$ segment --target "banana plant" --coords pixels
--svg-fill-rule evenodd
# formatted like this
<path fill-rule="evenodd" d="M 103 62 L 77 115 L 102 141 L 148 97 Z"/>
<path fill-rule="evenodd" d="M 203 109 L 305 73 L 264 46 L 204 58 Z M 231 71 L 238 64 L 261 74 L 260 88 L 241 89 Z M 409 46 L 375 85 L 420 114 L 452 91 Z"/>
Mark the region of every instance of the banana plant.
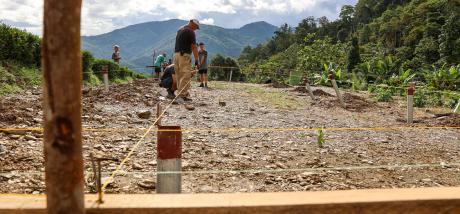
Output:
<path fill-rule="evenodd" d="M 439 68 L 433 65 L 432 70 L 426 71 L 424 72 L 424 76 L 427 81 L 428 85 L 441 90 L 450 90 L 454 91 L 459 89 L 458 86 L 460 83 L 460 64 L 456 66 L 452 66 L 448 68 L 445 64 Z"/>
<path fill-rule="evenodd" d="M 399 68 L 398 74 L 394 74 L 389 78 L 388 83 L 389 85 L 394 86 L 406 86 L 408 82 L 409 82 L 417 75 L 412 73 L 413 71 L 410 69 L 404 70 L 403 68 Z"/>

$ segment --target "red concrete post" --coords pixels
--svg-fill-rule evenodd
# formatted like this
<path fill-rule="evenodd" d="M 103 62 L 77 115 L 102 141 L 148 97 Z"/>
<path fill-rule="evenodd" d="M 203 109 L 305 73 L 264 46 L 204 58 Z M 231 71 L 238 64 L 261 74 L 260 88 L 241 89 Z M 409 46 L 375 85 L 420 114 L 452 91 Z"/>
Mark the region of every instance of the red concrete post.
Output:
<path fill-rule="evenodd" d="M 181 193 L 181 175 L 180 171 L 182 170 L 181 160 L 182 152 L 182 132 L 180 126 L 158 126 L 157 149 L 157 183 L 156 192 L 161 194 L 170 193 Z"/>
<path fill-rule="evenodd" d="M 413 123 L 414 105 L 414 96 L 415 88 L 413 86 L 409 86 L 407 90 L 407 122 L 408 124 L 412 124 Z"/>

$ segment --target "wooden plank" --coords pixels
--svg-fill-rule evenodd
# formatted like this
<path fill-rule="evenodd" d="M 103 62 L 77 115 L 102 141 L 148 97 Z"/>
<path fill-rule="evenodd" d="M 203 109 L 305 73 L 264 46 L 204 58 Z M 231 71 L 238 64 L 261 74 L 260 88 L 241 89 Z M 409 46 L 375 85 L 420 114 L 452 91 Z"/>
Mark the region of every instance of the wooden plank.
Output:
<path fill-rule="evenodd" d="M 42 50 L 42 60 L 44 80 L 44 97 L 43 101 L 44 123 L 45 182 L 48 195 L 48 213 L 84 213 L 84 188 L 82 143 L 81 132 L 82 128 L 81 121 L 82 106 L 81 101 L 82 69 L 81 59 L 80 26 L 81 0 L 44 0 L 44 30 Z"/>
<path fill-rule="evenodd" d="M 104 199 L 105 203 L 99 206 L 94 202 L 98 199 L 93 195 L 86 197 L 87 214 L 118 213 L 136 214 L 153 213 L 205 214 L 210 213 L 216 214 L 239 213 L 262 213 L 266 214 L 283 213 L 355 213 L 372 214 L 415 213 L 425 214 L 440 213 L 460 214 L 460 187 L 453 188 L 428 188 L 412 189 L 358 190 L 320 192 L 259 193 L 211 194 L 152 195 L 106 195 Z M 45 197 L 0 196 L 0 214 L 7 213 L 17 214 L 21 213 L 45 213 Z"/>

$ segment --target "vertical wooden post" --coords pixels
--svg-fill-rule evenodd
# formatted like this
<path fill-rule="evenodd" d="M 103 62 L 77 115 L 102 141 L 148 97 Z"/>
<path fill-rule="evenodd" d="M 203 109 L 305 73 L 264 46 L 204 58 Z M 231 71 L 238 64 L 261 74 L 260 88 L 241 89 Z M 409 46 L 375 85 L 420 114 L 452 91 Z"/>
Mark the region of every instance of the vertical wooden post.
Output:
<path fill-rule="evenodd" d="M 346 106 L 342 96 L 339 90 L 337 83 L 335 79 L 335 75 L 334 74 L 330 74 L 329 76 L 329 80 L 331 80 L 332 84 L 338 98 L 340 103 L 343 108 L 346 108 Z"/>
<path fill-rule="evenodd" d="M 230 73 L 229 82 L 232 82 L 233 68 L 231 68 Z"/>
<path fill-rule="evenodd" d="M 182 134 L 180 126 L 158 126 L 157 149 L 157 181 L 156 192 L 161 194 L 172 193 L 181 193 L 181 174 L 180 172 L 182 169 L 181 159 L 182 155 Z"/>
<path fill-rule="evenodd" d="M 109 70 L 108 66 L 104 66 L 102 69 L 103 76 L 105 88 L 106 91 L 109 91 Z"/>
<path fill-rule="evenodd" d="M 309 95 L 313 101 L 316 101 L 316 98 L 315 98 L 310 85 L 309 83 L 310 81 L 307 76 L 306 78 L 305 76 L 305 80 L 304 81 L 306 89 Z"/>
<path fill-rule="evenodd" d="M 82 131 L 81 116 L 82 107 L 81 100 L 82 74 L 80 32 L 81 0 L 44 0 L 44 23 L 42 51 L 42 60 L 44 80 L 44 99 L 43 103 L 44 115 L 44 143 L 45 165 L 45 177 L 47 200 L 47 209 L 49 214 L 61 213 L 76 214 L 85 213 L 84 206 L 84 183 L 81 129 Z"/>
<path fill-rule="evenodd" d="M 160 101 L 158 104 L 157 102 L 156 115 L 157 121 L 155 125 L 157 126 L 161 126 L 161 121 L 162 107 Z"/>
<path fill-rule="evenodd" d="M 458 103 L 455 108 L 454 110 L 454 114 L 455 113 L 459 112 L 460 108 L 460 100 L 459 98 Z"/>
<path fill-rule="evenodd" d="M 407 122 L 408 124 L 412 124 L 413 122 L 414 106 L 414 96 L 415 88 L 411 86 L 409 86 L 407 90 Z"/>

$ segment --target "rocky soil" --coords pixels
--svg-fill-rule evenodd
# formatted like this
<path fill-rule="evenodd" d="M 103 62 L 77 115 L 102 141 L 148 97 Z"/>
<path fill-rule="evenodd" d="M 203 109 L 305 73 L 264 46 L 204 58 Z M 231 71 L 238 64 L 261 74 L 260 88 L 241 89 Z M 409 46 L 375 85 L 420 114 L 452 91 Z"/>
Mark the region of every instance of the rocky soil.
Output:
<path fill-rule="evenodd" d="M 183 171 L 183 192 L 244 192 L 333 190 L 375 188 L 460 186 L 460 129 L 435 128 L 429 129 L 406 129 L 403 120 L 405 116 L 405 99 L 396 97 L 392 102 L 378 103 L 367 93 L 348 92 L 344 94 L 347 109 L 340 108 L 331 88 L 314 88 L 317 101 L 313 100 L 301 89 L 267 87 L 262 85 L 214 82 L 209 91 L 194 87 L 192 91 L 194 110 L 190 111 L 179 105 L 173 105 L 167 112 L 162 121 L 163 125 L 180 125 L 183 129 Z M 164 98 L 167 93 L 151 80 L 142 80 L 124 85 L 113 85 L 108 93 L 99 88 L 83 90 L 84 156 L 85 160 L 86 192 L 95 192 L 89 153 L 93 152 L 116 160 L 103 162 L 104 177 L 108 177 L 154 120 L 155 105 L 160 101 L 165 107 L 169 101 Z M 3 130 L 0 134 L 0 193 L 16 193 L 39 194 L 44 192 L 44 176 L 42 134 L 40 130 L 30 131 L 21 130 L 17 131 Z M 111 193 L 155 193 L 156 147 L 155 133 L 150 133 L 106 190 Z M 40 127 L 42 122 L 41 97 L 40 88 L 19 94 L 0 98 L 0 128 L 21 128 Z M 416 109 L 416 126 L 460 126 L 460 116 L 451 114 L 437 115 L 450 111 L 446 109 Z M 320 148 L 317 143 L 319 133 L 308 128 L 326 127 L 324 147 Z M 342 127 L 393 127 L 393 129 L 371 130 L 327 130 Z M 285 128 L 306 128 L 298 131 Z"/>

